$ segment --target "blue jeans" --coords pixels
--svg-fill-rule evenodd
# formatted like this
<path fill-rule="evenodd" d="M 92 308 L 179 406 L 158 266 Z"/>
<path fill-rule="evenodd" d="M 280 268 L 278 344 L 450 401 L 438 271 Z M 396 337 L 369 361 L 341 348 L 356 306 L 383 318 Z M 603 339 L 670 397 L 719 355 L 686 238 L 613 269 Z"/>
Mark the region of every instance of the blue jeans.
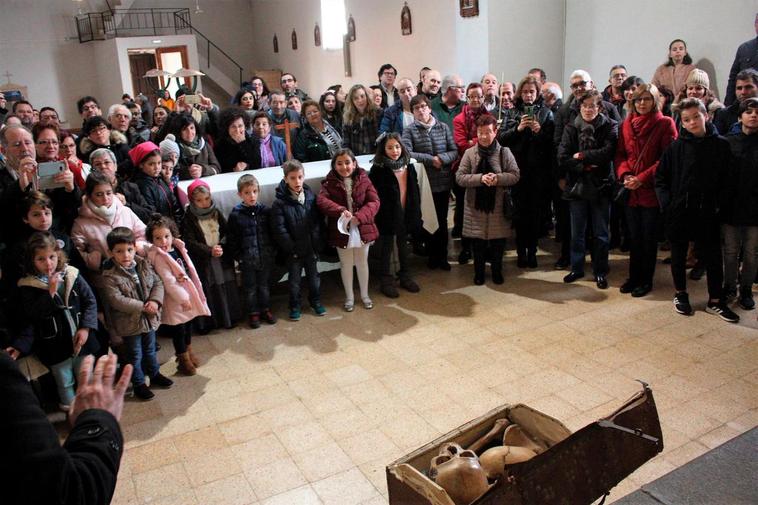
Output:
<path fill-rule="evenodd" d="M 60 403 L 64 405 L 70 405 L 74 399 L 75 391 L 76 376 L 80 368 L 84 356 L 79 356 L 75 357 L 70 357 L 63 361 L 49 367 L 55 381 L 57 387 Z"/>
<path fill-rule="evenodd" d="M 629 228 L 630 247 L 629 266 L 629 280 L 634 288 L 644 285 L 652 285 L 657 261 L 657 240 L 658 222 L 660 213 L 657 207 L 626 206 L 627 221 Z"/>
<path fill-rule="evenodd" d="M 592 251 L 592 264 L 594 276 L 607 275 L 609 268 L 608 264 L 609 242 L 609 233 L 608 228 L 610 216 L 610 206 L 608 198 L 600 198 L 596 200 L 577 200 L 569 202 L 569 206 L 571 226 L 571 248 L 570 252 L 571 266 L 571 271 L 578 273 L 584 273 L 585 254 L 586 250 L 585 240 L 587 221 L 591 218 L 593 240 Z"/>
<path fill-rule="evenodd" d="M 270 274 L 270 267 L 264 267 L 258 270 L 243 262 L 241 265 L 241 275 L 243 287 L 245 291 L 246 307 L 249 314 L 258 313 L 265 309 L 270 309 L 270 286 L 269 282 Z"/>
<path fill-rule="evenodd" d="M 305 274 L 309 289 L 308 299 L 312 307 L 320 305 L 320 280 L 317 268 L 317 258 L 315 254 L 310 254 L 304 257 L 292 258 L 289 259 L 288 268 L 289 304 L 289 309 L 300 309 L 301 305 L 301 278 L 302 270 L 305 269 Z"/>
<path fill-rule="evenodd" d="M 155 332 L 152 330 L 148 332 L 134 336 L 124 337 L 124 341 L 127 349 L 127 361 L 133 366 L 132 385 L 137 386 L 145 383 L 145 372 L 151 378 L 159 373 L 159 366 L 155 349 L 156 339 Z"/>

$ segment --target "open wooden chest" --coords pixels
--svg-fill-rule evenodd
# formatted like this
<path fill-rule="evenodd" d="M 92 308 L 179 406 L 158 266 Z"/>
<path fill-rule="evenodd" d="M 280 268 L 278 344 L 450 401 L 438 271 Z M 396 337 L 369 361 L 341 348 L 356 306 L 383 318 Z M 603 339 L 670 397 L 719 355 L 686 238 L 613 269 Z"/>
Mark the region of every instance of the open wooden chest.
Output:
<path fill-rule="evenodd" d="M 559 421 L 522 404 L 499 407 L 389 464 L 386 470 L 390 505 L 456 505 L 444 489 L 427 477 L 430 464 L 443 444 L 454 442 L 465 448 L 491 430 L 497 419 L 507 418 L 510 422 L 518 424 L 549 447 L 546 451 L 525 462 L 506 466 L 504 475 L 470 505 L 590 504 L 602 497 L 627 476 L 663 449 L 663 440 L 657 411 L 651 389 L 644 382 L 642 389 L 611 414 L 572 433 Z"/>

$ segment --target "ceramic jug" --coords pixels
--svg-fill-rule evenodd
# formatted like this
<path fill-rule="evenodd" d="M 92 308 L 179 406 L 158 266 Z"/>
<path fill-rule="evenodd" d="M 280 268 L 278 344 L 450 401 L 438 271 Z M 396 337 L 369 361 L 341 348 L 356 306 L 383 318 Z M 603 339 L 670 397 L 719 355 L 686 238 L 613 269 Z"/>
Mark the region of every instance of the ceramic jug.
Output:
<path fill-rule="evenodd" d="M 489 488 L 485 470 L 481 466 L 478 458 L 474 452 L 469 450 L 463 450 L 458 444 L 447 444 L 441 448 L 439 455 L 432 459 L 429 477 L 444 489 L 456 505 L 467 505 L 484 493 Z"/>

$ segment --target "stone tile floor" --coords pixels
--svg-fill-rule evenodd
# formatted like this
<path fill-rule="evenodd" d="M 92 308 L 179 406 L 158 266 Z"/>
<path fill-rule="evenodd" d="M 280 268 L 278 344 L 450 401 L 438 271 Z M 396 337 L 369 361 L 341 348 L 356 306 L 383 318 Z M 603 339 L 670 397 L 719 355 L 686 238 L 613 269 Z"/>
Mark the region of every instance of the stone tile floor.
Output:
<path fill-rule="evenodd" d="M 647 380 L 654 390 L 664 434 L 665 450 L 612 490 L 611 502 L 758 424 L 758 325 L 755 312 L 736 311 L 743 317 L 740 325 L 731 325 L 705 313 L 705 280 L 690 283 L 690 295 L 697 313 L 690 318 L 674 314 L 669 267 L 659 264 L 654 293 L 639 300 L 617 292 L 628 267 L 625 256 L 612 255 L 611 289 L 598 291 L 589 277 L 570 286 L 562 283 L 564 272 L 551 269 L 556 256 L 542 251 L 538 270 L 517 270 L 511 251 L 506 263 L 505 285 L 472 286 L 472 266 L 453 266 L 453 272 L 427 271 L 418 259 L 417 278 L 423 291 L 389 300 L 372 287 L 375 309 L 344 313 L 337 272 L 325 275 L 322 284 L 328 315 L 320 319 L 308 313 L 297 323 L 286 321 L 286 296 L 274 298 L 279 323 L 253 331 L 245 327 L 195 338 L 193 344 L 204 361 L 196 377 L 178 377 L 171 391 L 157 391 L 155 401 L 144 403 L 128 400 L 122 420 L 126 443 L 114 504 L 285 505 L 386 505 L 385 464 L 503 403 L 525 403 L 555 417 L 574 430 L 614 410 L 638 388 L 636 378 Z M 163 374 L 173 375 L 176 367 L 171 360 L 162 366 Z M 164 339 L 162 354 L 169 360 L 171 342 Z"/>

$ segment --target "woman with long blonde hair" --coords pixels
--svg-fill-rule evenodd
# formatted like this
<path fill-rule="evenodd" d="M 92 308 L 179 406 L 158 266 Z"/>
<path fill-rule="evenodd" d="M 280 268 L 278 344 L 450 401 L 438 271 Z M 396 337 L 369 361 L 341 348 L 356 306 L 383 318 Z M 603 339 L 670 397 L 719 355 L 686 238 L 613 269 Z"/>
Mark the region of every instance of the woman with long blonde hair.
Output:
<path fill-rule="evenodd" d="M 364 85 L 358 84 L 350 88 L 344 107 L 343 124 L 342 130 L 343 146 L 352 150 L 355 155 L 372 154 L 375 150 L 375 145 L 378 134 L 378 130 L 381 119 L 381 111 L 373 101 L 373 96 Z"/>

